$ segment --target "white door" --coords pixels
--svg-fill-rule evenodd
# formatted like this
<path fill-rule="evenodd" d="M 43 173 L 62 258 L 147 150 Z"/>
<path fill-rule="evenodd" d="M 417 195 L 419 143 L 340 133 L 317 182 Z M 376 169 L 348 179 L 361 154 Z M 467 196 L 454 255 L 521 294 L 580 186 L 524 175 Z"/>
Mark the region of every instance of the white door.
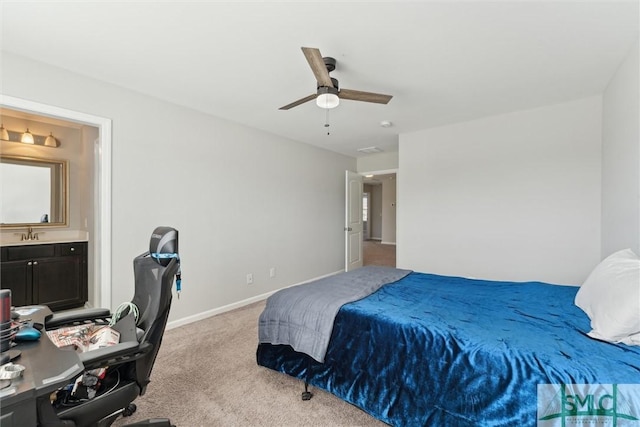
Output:
<path fill-rule="evenodd" d="M 362 211 L 362 203 L 363 183 L 362 176 L 356 173 L 350 171 L 346 171 L 346 180 L 345 239 L 345 271 L 349 271 L 363 266 L 362 248 L 363 234 Z"/>

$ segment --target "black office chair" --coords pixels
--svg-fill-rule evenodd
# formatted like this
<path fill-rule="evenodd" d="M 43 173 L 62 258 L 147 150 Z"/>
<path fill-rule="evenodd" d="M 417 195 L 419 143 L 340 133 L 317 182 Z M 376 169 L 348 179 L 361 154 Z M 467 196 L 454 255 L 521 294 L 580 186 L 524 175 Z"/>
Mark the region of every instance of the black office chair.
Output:
<path fill-rule="evenodd" d="M 64 392 L 58 392 L 63 398 L 52 405 L 49 397 L 38 400 L 38 421 L 40 427 L 64 426 L 69 427 L 110 426 L 120 415 L 129 416 L 137 409 L 132 402 L 140 395 L 144 394 L 150 381 L 150 376 L 162 339 L 170 309 L 174 277 L 179 291 L 180 281 L 180 261 L 178 255 L 178 231 L 169 227 L 158 227 L 152 232 L 149 251 L 134 258 L 135 293 L 131 302 L 138 308 L 139 314 L 136 326 L 132 311 L 124 310 L 121 321 L 113 327 L 121 331 L 120 344 L 78 354 L 86 370 L 108 366 L 107 374 L 95 397 L 84 401 L 64 401 Z M 45 328 L 49 330 L 90 321 L 98 323 L 109 321 L 112 316 L 108 309 L 85 309 L 53 314 L 46 320 Z M 130 425 L 173 426 L 168 419 L 154 419 Z"/>

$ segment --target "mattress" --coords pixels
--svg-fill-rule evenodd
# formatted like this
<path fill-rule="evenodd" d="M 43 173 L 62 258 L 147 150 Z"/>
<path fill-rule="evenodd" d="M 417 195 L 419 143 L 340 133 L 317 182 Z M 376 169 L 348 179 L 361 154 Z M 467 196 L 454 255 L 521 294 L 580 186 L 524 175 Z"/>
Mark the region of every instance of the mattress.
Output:
<path fill-rule="evenodd" d="M 596 341 L 585 334 L 590 330 L 589 318 L 573 303 L 578 288 L 535 282 L 522 283 L 488 281 L 413 272 L 401 280 L 384 286 L 369 296 L 342 306 L 336 316 L 324 363 L 320 363 L 286 345 L 258 344 L 257 364 L 309 382 L 359 407 L 381 421 L 398 426 L 536 426 L 539 420 L 538 384 L 640 384 L 640 347 Z"/>

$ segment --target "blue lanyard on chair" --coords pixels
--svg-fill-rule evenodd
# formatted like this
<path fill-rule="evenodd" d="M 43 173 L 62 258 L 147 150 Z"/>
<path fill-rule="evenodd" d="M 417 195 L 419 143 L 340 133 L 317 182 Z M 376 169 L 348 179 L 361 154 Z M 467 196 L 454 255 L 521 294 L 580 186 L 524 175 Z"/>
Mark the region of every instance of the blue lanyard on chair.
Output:
<path fill-rule="evenodd" d="M 176 258 L 178 262 L 179 266 L 178 270 L 176 274 L 176 287 L 178 299 L 180 298 L 181 286 L 181 278 L 180 259 L 179 254 L 175 253 L 150 253 L 150 257 L 157 259 L 163 259 Z"/>

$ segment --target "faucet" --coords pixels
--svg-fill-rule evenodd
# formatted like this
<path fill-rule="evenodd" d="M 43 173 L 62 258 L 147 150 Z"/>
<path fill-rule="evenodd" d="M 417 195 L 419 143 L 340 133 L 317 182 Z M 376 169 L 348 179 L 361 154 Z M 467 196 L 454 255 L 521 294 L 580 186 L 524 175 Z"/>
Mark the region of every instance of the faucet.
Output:
<path fill-rule="evenodd" d="M 25 241 L 25 240 L 29 241 L 34 240 L 38 240 L 39 238 L 38 233 L 33 233 L 33 229 L 32 227 L 28 227 L 27 231 L 28 231 L 26 234 L 24 233 L 23 232 L 21 240 Z"/>

